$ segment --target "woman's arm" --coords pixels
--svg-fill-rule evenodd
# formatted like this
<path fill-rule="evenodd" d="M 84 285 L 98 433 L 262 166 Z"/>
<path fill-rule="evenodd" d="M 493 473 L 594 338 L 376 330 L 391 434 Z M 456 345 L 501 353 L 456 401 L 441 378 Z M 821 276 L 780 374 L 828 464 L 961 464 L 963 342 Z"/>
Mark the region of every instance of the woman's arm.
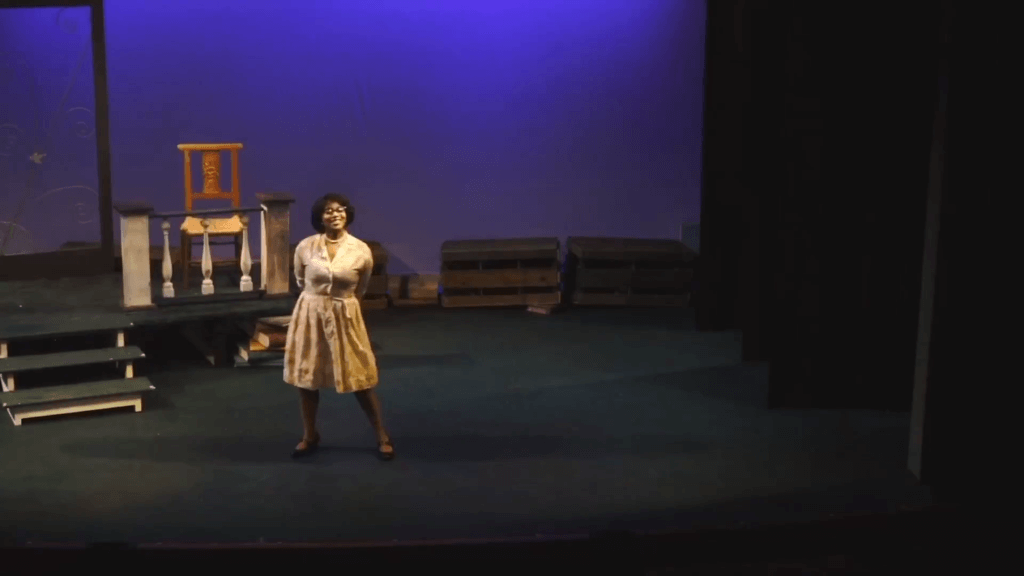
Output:
<path fill-rule="evenodd" d="M 368 247 L 365 250 L 365 256 L 363 264 L 360 268 L 359 273 L 360 277 L 356 292 L 357 299 L 362 300 L 367 290 L 371 278 L 374 265 L 372 251 L 371 252 Z"/>
<path fill-rule="evenodd" d="M 304 277 L 306 263 L 307 241 L 302 241 L 297 245 L 293 259 L 294 271 L 297 283 L 300 291 L 304 289 L 305 278 Z"/>

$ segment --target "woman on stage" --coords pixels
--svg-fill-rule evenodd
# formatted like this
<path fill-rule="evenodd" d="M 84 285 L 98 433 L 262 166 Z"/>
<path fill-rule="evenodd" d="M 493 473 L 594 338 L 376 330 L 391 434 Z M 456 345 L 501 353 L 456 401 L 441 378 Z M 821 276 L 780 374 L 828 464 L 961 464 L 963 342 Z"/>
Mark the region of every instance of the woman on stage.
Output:
<path fill-rule="evenodd" d="M 333 388 L 339 393 L 353 393 L 375 429 L 378 441 L 378 456 L 386 461 L 394 457 L 394 451 L 382 421 L 380 403 L 373 389 L 378 384 L 378 369 L 362 314 L 360 302 L 367 289 L 373 267 L 373 256 L 367 244 L 348 233 L 348 227 L 355 219 L 354 209 L 345 196 L 328 194 L 316 201 L 312 209 L 311 222 L 317 233 L 302 240 L 296 247 L 294 258 L 295 275 L 301 290 L 288 327 L 284 363 L 284 381 L 299 389 L 304 436 L 293 452 L 293 457 L 305 456 L 315 451 L 320 441 L 316 420 L 320 389 Z"/>

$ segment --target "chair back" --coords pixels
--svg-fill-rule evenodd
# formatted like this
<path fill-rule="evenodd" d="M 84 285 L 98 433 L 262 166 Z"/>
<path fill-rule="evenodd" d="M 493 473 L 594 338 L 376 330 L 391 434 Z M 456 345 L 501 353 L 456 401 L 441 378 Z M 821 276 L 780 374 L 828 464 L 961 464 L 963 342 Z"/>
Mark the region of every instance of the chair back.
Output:
<path fill-rule="evenodd" d="M 241 207 L 240 198 L 238 152 L 244 145 L 237 143 L 227 143 L 225 144 L 178 144 L 178 149 L 182 151 L 184 155 L 185 209 L 191 212 L 194 200 L 230 200 L 232 207 Z M 202 166 L 203 188 L 201 192 L 194 192 L 191 161 L 191 152 L 202 152 Z M 221 154 L 226 151 L 230 153 L 231 173 L 231 187 L 228 191 L 224 191 L 220 188 L 221 178 Z"/>

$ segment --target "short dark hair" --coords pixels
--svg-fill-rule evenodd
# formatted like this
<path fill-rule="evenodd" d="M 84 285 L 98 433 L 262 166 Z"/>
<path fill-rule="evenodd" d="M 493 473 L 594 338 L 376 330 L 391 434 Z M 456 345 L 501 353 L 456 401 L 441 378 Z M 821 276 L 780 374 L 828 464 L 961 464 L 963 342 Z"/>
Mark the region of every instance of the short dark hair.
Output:
<path fill-rule="evenodd" d="M 311 223 L 313 228 L 319 233 L 324 233 L 325 229 L 322 218 L 324 212 L 328 203 L 335 202 L 344 207 L 346 214 L 346 228 L 354 222 L 355 218 L 355 210 L 348 199 L 344 196 L 339 194 L 330 193 L 321 197 L 314 202 L 311 213 Z"/>

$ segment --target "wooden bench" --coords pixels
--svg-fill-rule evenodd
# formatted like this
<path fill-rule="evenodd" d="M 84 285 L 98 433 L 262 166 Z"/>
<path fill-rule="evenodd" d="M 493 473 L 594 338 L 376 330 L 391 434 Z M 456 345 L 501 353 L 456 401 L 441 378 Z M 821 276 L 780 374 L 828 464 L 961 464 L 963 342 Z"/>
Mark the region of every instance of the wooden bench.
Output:
<path fill-rule="evenodd" d="M 449 307 L 532 306 L 555 306 L 561 302 L 560 280 L 560 244 L 558 238 L 527 238 L 521 239 L 464 240 L 444 242 L 442 246 L 442 306 Z"/>
<path fill-rule="evenodd" d="M 592 305 L 631 306 L 683 306 L 688 305 L 696 253 L 679 241 L 671 240 L 587 237 L 569 237 L 566 264 L 566 287 L 573 304 L 584 306 Z"/>

